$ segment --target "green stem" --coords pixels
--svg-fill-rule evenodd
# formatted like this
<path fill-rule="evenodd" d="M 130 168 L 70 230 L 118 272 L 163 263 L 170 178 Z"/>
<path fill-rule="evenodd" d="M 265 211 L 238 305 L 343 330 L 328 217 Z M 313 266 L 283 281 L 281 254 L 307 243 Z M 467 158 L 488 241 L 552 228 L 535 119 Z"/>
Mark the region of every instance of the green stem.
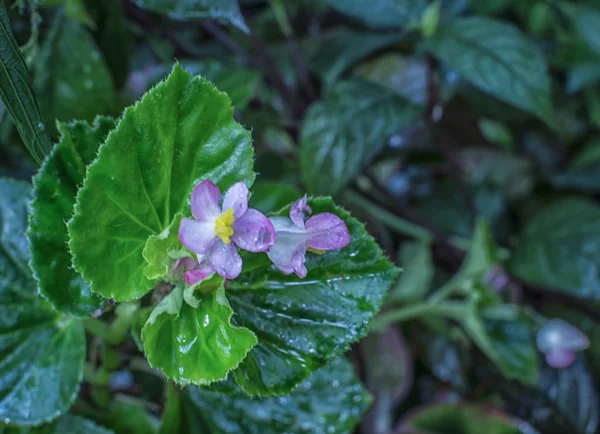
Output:
<path fill-rule="evenodd" d="M 382 208 L 365 198 L 361 195 L 351 190 L 347 190 L 345 193 L 345 198 L 352 203 L 360 207 L 367 209 L 376 218 L 394 230 L 402 234 L 415 238 L 428 244 L 432 242 L 434 238 L 434 236 L 432 232 L 420 226 L 402 218 Z"/>
<path fill-rule="evenodd" d="M 83 324 L 86 331 L 92 335 L 103 339 L 106 337 L 108 326 L 105 322 L 98 319 L 91 318 L 87 318 L 83 320 Z"/>
<path fill-rule="evenodd" d="M 461 276 L 454 276 L 428 298 L 429 302 L 433 304 L 438 304 L 450 297 L 458 288 L 462 282 L 460 281 L 462 280 Z"/>
<path fill-rule="evenodd" d="M 162 378 L 162 374 L 158 370 L 154 369 L 150 366 L 145 358 L 141 357 L 131 357 L 129 365 L 129 369 L 133 371 L 143 372 L 158 376 Z"/>
<path fill-rule="evenodd" d="M 464 303 L 458 302 L 447 302 L 440 304 L 434 304 L 429 302 L 425 302 L 392 310 L 377 317 L 371 325 L 371 329 L 375 331 L 382 331 L 391 324 L 409 320 L 425 316 L 438 316 L 451 318 L 459 320 L 463 315 L 465 310 Z"/>

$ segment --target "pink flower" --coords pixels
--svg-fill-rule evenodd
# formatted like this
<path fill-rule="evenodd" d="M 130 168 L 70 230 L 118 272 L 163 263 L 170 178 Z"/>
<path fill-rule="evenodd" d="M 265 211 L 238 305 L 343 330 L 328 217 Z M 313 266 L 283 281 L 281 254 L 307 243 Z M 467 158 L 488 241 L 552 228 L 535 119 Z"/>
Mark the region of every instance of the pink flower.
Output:
<path fill-rule="evenodd" d="M 179 259 L 174 263 L 173 268 L 174 272 L 179 278 L 183 277 L 186 281 L 188 285 L 193 285 L 199 281 L 204 279 L 215 272 L 214 268 L 212 266 L 208 261 L 205 255 L 198 255 L 198 261 L 191 257 L 187 257 Z"/>
<path fill-rule="evenodd" d="M 552 319 L 545 324 L 537 333 L 536 344 L 539 350 L 545 354 L 545 358 L 548 365 L 554 368 L 559 369 L 568 367 L 573 364 L 576 352 L 586 349 L 591 345 L 587 336 L 578 329 L 570 324 L 560 319 Z"/>
<path fill-rule="evenodd" d="M 341 249 L 350 243 L 350 236 L 344 221 L 332 213 L 321 213 L 313 216 L 305 221 L 305 213 L 310 214 L 311 210 L 307 203 L 307 199 L 306 195 L 293 204 L 290 210 L 290 218 L 284 217 L 272 217 L 271 221 L 277 234 L 277 242 L 268 250 L 268 255 L 275 266 L 285 274 L 290 274 L 295 272 L 298 277 L 303 278 L 308 274 L 305 265 L 305 257 L 307 250 L 319 254 L 323 253 L 328 250 Z"/>
<path fill-rule="evenodd" d="M 211 266 L 216 273 L 228 279 L 234 279 L 238 277 L 242 268 L 242 260 L 237 251 L 236 246 L 251 252 L 265 252 L 275 243 L 276 237 L 275 229 L 269 219 L 257 210 L 248 208 L 248 188 L 241 182 L 235 184 L 226 192 L 220 207 L 221 192 L 211 180 L 200 182 L 193 190 L 191 202 L 191 208 L 194 219 L 184 218 L 181 223 L 179 231 L 179 239 L 185 247 L 199 255 L 199 266 Z M 189 275 L 191 280 L 202 275 L 209 269 L 205 268 L 196 272 L 196 277 Z"/>

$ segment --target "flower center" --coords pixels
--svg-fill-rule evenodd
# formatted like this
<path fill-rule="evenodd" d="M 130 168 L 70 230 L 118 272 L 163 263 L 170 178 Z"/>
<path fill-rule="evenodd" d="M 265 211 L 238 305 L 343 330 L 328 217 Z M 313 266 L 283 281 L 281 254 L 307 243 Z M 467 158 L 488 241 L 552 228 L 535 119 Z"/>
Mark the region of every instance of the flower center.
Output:
<path fill-rule="evenodd" d="M 231 242 L 230 238 L 234 233 L 232 226 L 235 220 L 234 213 L 233 209 L 230 208 L 217 217 L 215 223 L 215 232 L 221 239 L 225 244 L 229 245 Z"/>

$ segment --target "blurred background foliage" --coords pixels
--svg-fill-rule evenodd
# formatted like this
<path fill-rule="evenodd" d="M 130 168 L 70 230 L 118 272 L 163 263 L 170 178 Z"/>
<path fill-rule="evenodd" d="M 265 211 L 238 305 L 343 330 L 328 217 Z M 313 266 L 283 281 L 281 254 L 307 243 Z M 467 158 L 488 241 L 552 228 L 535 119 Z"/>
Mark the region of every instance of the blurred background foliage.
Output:
<path fill-rule="evenodd" d="M 331 195 L 363 221 L 391 259 L 404 269 L 370 335 L 352 349 L 350 356 L 357 374 L 375 398 L 355 432 L 383 434 L 502 434 L 506 433 L 591 434 L 598 432 L 600 363 L 600 205 L 600 5 L 599 1 L 521 0 L 132 0 L 4 0 L 13 32 L 22 49 L 39 109 L 26 107 L 15 123 L 4 106 L 0 106 L 0 176 L 29 180 L 38 166 L 20 140 L 19 131 L 46 149 L 59 138 L 55 120 L 92 119 L 98 114 L 116 116 L 167 74 L 176 58 L 190 73 L 204 75 L 232 99 L 237 120 L 253 132 L 258 177 L 252 201 L 266 213 L 287 204 L 305 190 L 314 195 Z M 216 405 L 214 400 L 205 402 L 201 392 L 171 399 L 164 407 L 162 384 L 148 373 L 124 369 L 116 361 L 87 379 L 75 409 L 119 433 L 272 432 L 322 432 L 318 417 L 333 421 L 328 432 L 348 432 L 361 409 L 353 404 L 349 390 L 332 403 L 329 390 L 294 392 L 301 395 L 297 409 L 281 398 L 259 404 L 224 393 L 214 415 L 198 422 L 193 408 Z M 592 344 L 568 369 L 549 368 L 535 345 L 535 334 L 548 318 L 563 318 L 586 333 Z M 137 350 L 125 343 L 100 356 L 92 344 L 90 362 Z M 2 92 L 10 97 L 8 76 L 24 66 L 2 72 Z M 10 61 L 10 53 L 4 45 L 0 51 L 3 65 Z"/>

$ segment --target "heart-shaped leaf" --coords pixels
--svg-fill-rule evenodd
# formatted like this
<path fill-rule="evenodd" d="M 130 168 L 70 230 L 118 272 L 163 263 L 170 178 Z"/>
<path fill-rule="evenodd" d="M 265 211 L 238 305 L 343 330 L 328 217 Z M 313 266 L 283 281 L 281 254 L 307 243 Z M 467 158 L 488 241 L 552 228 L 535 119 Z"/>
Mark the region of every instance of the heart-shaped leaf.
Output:
<path fill-rule="evenodd" d="M 245 32 L 250 32 L 240 11 L 238 1 L 236 0 L 204 0 L 200 1 L 186 0 L 140 0 L 135 3 L 141 7 L 179 19 L 201 18 L 206 19 L 215 19 L 235 26 Z"/>
<path fill-rule="evenodd" d="M 405 36 L 401 33 L 397 33 L 365 31 L 357 31 L 344 28 L 334 28 L 304 42 L 303 47 L 310 69 L 322 79 L 326 88 L 330 88 L 344 71 L 368 55 L 401 41 Z"/>
<path fill-rule="evenodd" d="M 187 389 L 187 394 L 193 406 L 190 410 L 200 415 L 205 425 L 203 432 L 213 434 L 246 433 L 250 434 L 311 433 L 329 433 L 334 434 L 351 433 L 360 416 L 370 404 L 370 396 L 355 378 L 352 366 L 346 359 L 340 357 L 330 361 L 327 365 L 316 371 L 288 396 L 276 398 L 252 399 L 239 390 L 222 391 L 191 387 Z M 182 430 L 171 434 L 187 432 Z"/>
<path fill-rule="evenodd" d="M 252 148 L 250 134 L 233 120 L 233 111 L 228 96 L 217 91 L 213 85 L 201 77 L 193 77 L 177 64 L 168 78 L 152 89 L 135 105 L 125 110 L 123 116 L 100 149 L 97 160 L 90 166 L 83 186 L 78 193 L 74 216 L 68 225 L 73 263 L 94 291 L 107 298 L 123 301 L 139 298 L 155 285 L 155 281 L 147 278 L 143 272 L 147 264 L 142 253 L 147 240 L 151 235 L 158 235 L 169 226 L 176 212 L 189 212 L 189 198 L 193 187 L 201 180 L 210 179 L 223 190 L 240 180 L 251 186 L 254 180 Z"/>
<path fill-rule="evenodd" d="M 600 207 L 590 200 L 576 198 L 568 198 L 550 204 L 542 209 L 527 222 L 520 236 L 519 242 L 509 262 L 509 268 L 511 273 L 530 283 L 549 286 L 570 295 L 589 301 L 600 302 L 600 280 L 599 276 L 600 252 Z"/>
<path fill-rule="evenodd" d="M 81 323 L 76 320 L 66 320 L 35 294 L 35 282 L 28 268 L 29 252 L 25 231 L 27 220 L 27 208 L 31 193 L 30 185 L 0 179 L 0 419 L 9 424 L 36 425 L 52 420 L 68 409 L 76 397 L 83 374 L 83 366 L 85 355 L 85 335 Z"/>
<path fill-rule="evenodd" d="M 552 125 L 552 111 L 550 95 L 550 82 L 545 59 L 534 43 L 526 38 L 517 28 L 509 24 L 489 18 L 477 17 L 457 19 L 439 29 L 432 38 L 425 41 L 425 47 L 441 60 L 459 73 L 481 90 L 489 93 L 509 104 L 536 115 L 547 123 Z"/>
<path fill-rule="evenodd" d="M 348 246 L 338 251 L 331 251 L 321 255 L 310 254 L 307 262 L 308 274 L 304 280 L 293 275 L 287 276 L 272 268 L 266 255 L 254 255 L 246 258 L 242 275 L 228 284 L 227 291 L 228 298 L 235 313 L 234 322 L 253 331 L 258 337 L 258 344 L 235 372 L 235 378 L 246 393 L 254 396 L 285 395 L 328 360 L 346 351 L 350 343 L 356 341 L 366 333 L 369 321 L 378 310 L 387 291 L 397 277 L 399 270 L 390 263 L 374 240 L 367 234 L 364 226 L 343 209 L 336 207 L 330 198 L 319 198 L 308 201 L 314 213 L 329 212 L 336 214 L 346 222 L 352 241 Z M 280 215 L 288 215 L 289 207 L 282 211 Z"/>
<path fill-rule="evenodd" d="M 404 27 L 416 23 L 421 17 L 427 6 L 427 0 L 378 0 L 374 1 L 352 0 L 324 0 L 327 4 L 343 13 L 363 22 L 367 25 L 373 27 Z"/>
<path fill-rule="evenodd" d="M 157 305 L 142 330 L 142 338 L 146 354 L 150 365 L 161 370 L 168 377 L 182 385 L 191 384 L 201 385 L 223 380 L 229 371 L 237 367 L 257 341 L 256 336 L 246 328 L 232 326 L 230 322 L 233 313 L 225 295 L 222 278 L 216 276 L 211 279 L 201 281 L 191 287 L 186 287 L 185 292 L 182 286 L 178 286 Z"/>
<path fill-rule="evenodd" d="M 318 193 L 335 194 L 382 148 L 389 137 L 410 126 L 418 117 L 420 109 L 407 101 L 383 88 L 361 80 L 352 80 L 336 84 L 327 101 L 314 103 L 308 111 L 303 123 L 301 135 L 301 163 L 304 181 L 309 191 Z"/>
<path fill-rule="evenodd" d="M 39 98 L 40 106 L 48 127 L 55 133 L 55 120 L 68 121 L 75 119 L 91 120 L 98 114 L 112 115 L 115 105 L 115 101 L 112 77 L 92 36 L 86 27 L 58 12 L 53 21 L 46 40 L 41 47 L 38 59 L 35 63 L 34 86 Z"/>
<path fill-rule="evenodd" d="M 582 357 L 578 356 L 576 362 L 570 367 L 563 369 L 554 369 L 546 365 L 541 368 L 539 383 L 533 386 L 528 386 L 515 382 L 507 382 L 493 373 L 487 371 L 483 373 L 487 381 L 494 385 L 494 389 L 505 399 L 511 412 L 520 418 L 528 422 L 542 433 L 555 434 L 569 433 L 576 434 L 595 434 L 599 425 L 599 404 L 598 395 L 592 375 Z"/>
<path fill-rule="evenodd" d="M 31 244 L 32 258 L 31 265 L 39 285 L 39 290 L 42 296 L 51 302 L 56 309 L 76 315 L 88 315 L 100 306 L 101 299 L 90 291 L 89 286 L 72 267 L 71 255 L 67 248 L 68 236 L 65 222 L 71 217 L 78 188 L 83 182 L 87 166 L 95 159 L 98 148 L 115 124 L 114 119 L 98 117 L 92 126 L 84 121 L 77 121 L 66 124 L 59 124 L 58 128 L 62 135 L 60 141 L 55 147 L 34 179 L 34 196 L 31 206 L 28 235 Z"/>

